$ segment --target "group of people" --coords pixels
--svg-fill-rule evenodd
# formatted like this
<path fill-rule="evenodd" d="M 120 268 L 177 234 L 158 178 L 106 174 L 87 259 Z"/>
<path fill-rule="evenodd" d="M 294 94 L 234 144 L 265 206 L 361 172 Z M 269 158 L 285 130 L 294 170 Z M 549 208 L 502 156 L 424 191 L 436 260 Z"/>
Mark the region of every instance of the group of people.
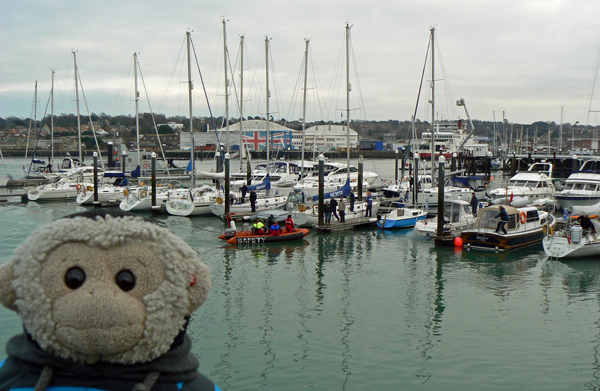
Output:
<path fill-rule="evenodd" d="M 335 198 L 331 198 L 331 200 L 324 203 L 323 210 L 325 218 L 325 224 L 331 224 L 332 215 L 338 222 L 342 223 L 346 222 L 345 218 L 346 212 L 346 205 L 345 198 L 341 197 L 339 203 Z M 369 190 L 366 194 L 366 199 L 365 217 L 372 217 L 372 210 L 373 198 Z M 355 195 L 353 189 L 348 197 L 349 201 L 349 209 L 352 213 L 354 211 L 355 199 Z"/>
<path fill-rule="evenodd" d="M 281 227 L 272 213 L 267 220 L 267 224 L 266 225 L 261 222 L 259 218 L 256 218 L 253 227 L 253 234 L 264 235 L 278 236 L 283 232 Z M 284 223 L 286 232 L 291 233 L 295 231 L 295 223 L 293 220 L 291 215 L 288 215 Z"/>

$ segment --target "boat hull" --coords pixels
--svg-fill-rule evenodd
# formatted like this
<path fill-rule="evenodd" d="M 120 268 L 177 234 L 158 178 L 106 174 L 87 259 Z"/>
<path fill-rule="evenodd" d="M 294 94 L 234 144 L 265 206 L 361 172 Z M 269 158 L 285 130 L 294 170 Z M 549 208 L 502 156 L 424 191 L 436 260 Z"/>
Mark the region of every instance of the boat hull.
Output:
<path fill-rule="evenodd" d="M 570 258 L 597 257 L 600 255 L 600 239 L 591 238 L 586 236 L 578 243 L 574 243 L 564 236 L 552 235 L 554 236 L 548 236 L 543 239 L 543 244 L 544 250 L 548 256 L 559 259 Z"/>
<path fill-rule="evenodd" d="M 526 232 L 510 233 L 506 235 L 488 231 L 477 231 L 471 230 L 462 232 L 461 236 L 463 243 L 467 248 L 472 247 L 491 250 L 503 251 L 510 250 L 534 244 L 541 242 L 544 237 L 544 233 L 541 226 L 539 229 L 531 230 Z"/>
<path fill-rule="evenodd" d="M 569 209 L 574 206 L 589 206 L 597 204 L 600 200 L 600 194 L 596 195 L 563 195 L 559 194 L 555 196 L 555 197 L 560 204 L 563 209 Z"/>
<path fill-rule="evenodd" d="M 235 232 L 233 236 L 225 235 L 221 235 L 220 238 L 231 244 L 252 244 L 269 243 L 289 241 L 303 239 L 310 231 L 305 228 L 303 229 L 296 229 L 294 232 L 290 233 L 285 232 L 277 236 L 271 235 L 257 235 L 252 233 L 252 231 L 243 231 Z"/>

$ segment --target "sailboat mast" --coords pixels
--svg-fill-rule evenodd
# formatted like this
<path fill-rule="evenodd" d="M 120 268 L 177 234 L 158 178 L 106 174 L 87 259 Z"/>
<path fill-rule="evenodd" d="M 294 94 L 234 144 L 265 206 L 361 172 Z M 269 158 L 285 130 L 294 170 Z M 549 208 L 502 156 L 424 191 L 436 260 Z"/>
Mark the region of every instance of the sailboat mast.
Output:
<path fill-rule="evenodd" d="M 562 154 L 562 150 L 563 146 L 562 147 L 563 129 L 563 106 L 561 106 L 561 118 L 560 123 L 559 142 L 559 153 Z"/>
<path fill-rule="evenodd" d="M 244 136 L 243 129 L 243 71 L 244 73 L 243 57 L 244 37 L 243 34 L 240 38 L 240 105 L 239 103 L 240 109 L 240 151 L 239 155 L 240 173 L 243 168 L 243 156 L 242 152 L 245 148 L 244 145 L 243 134 Z"/>
<path fill-rule="evenodd" d="M 347 160 L 347 179 L 350 180 L 350 139 L 349 135 L 350 119 L 350 92 L 351 88 L 350 81 L 349 52 L 349 48 L 350 30 L 351 28 L 348 23 L 346 26 L 346 86 L 347 84 L 346 93 L 347 102 L 346 131 L 346 138 Z"/>
<path fill-rule="evenodd" d="M 76 52 L 73 50 L 74 64 L 75 87 L 76 99 L 77 124 L 78 128 L 78 145 L 79 159 L 82 164 L 83 162 L 82 156 L 81 135 L 81 128 L 80 111 L 79 104 L 78 81 L 78 71 L 76 61 Z"/>
<path fill-rule="evenodd" d="M 267 171 L 268 171 L 270 160 L 270 126 L 269 103 L 270 94 L 269 85 L 269 61 L 268 63 L 269 55 L 269 39 L 267 36 L 265 39 L 265 53 L 266 75 L 266 143 L 267 155 L 266 153 L 267 159 Z"/>
<path fill-rule="evenodd" d="M 53 139 L 54 125 L 54 77 L 55 71 L 53 68 L 51 71 L 51 126 L 51 154 L 49 164 L 53 164 L 54 154 L 54 143 Z"/>
<path fill-rule="evenodd" d="M 435 51 L 434 40 L 435 29 L 433 26 L 430 31 L 431 31 L 431 103 L 432 109 L 431 118 L 431 156 L 432 174 L 432 178 L 435 178 L 435 60 L 434 55 Z M 439 184 L 439 186 L 443 186 L 443 184 Z"/>
<path fill-rule="evenodd" d="M 37 97 L 38 93 L 37 91 L 38 83 L 36 79 L 35 83 L 34 96 L 34 122 L 33 120 L 34 126 L 33 139 L 34 151 L 34 155 L 35 153 L 35 148 L 37 135 L 37 103 L 38 99 Z"/>
<path fill-rule="evenodd" d="M 226 30 L 226 20 L 224 19 L 222 20 L 223 26 L 223 31 L 224 53 L 224 67 L 225 87 L 224 85 L 225 91 L 225 114 L 226 136 L 226 141 L 227 153 L 230 153 L 229 128 L 229 116 L 228 93 L 228 89 L 229 85 L 227 65 L 228 61 L 227 51 Z"/>
<path fill-rule="evenodd" d="M 304 79 L 303 104 L 302 125 L 302 140 L 301 163 L 301 178 L 305 177 L 304 176 L 304 162 L 305 158 L 304 154 L 305 150 L 305 142 L 306 120 L 306 107 L 307 85 L 307 77 L 308 55 L 309 45 L 310 39 L 305 39 L 306 46 L 305 50 Z"/>
<path fill-rule="evenodd" d="M 190 132 L 190 140 L 191 162 L 191 188 L 195 187 L 195 172 L 194 139 L 193 116 L 192 109 L 192 95 L 193 85 L 191 77 L 191 53 L 190 48 L 191 36 L 191 32 L 186 32 L 187 41 L 188 73 L 188 98 L 189 102 Z"/>
<path fill-rule="evenodd" d="M 138 90 L 137 69 L 137 53 L 134 52 L 133 58 L 134 60 L 134 75 L 135 97 L 135 112 L 136 130 L 137 152 L 137 159 L 138 165 L 141 170 L 140 147 L 139 121 L 139 94 Z"/>

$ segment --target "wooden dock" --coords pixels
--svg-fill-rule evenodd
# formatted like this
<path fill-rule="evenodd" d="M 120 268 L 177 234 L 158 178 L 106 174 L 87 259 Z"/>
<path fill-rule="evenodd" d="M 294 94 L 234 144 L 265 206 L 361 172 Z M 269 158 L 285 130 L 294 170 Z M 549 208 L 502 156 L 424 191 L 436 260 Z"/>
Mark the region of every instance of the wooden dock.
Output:
<path fill-rule="evenodd" d="M 319 231 L 324 232 L 335 232 L 351 230 L 357 227 L 366 226 L 370 226 L 375 225 L 377 221 L 377 217 L 362 217 L 348 222 L 342 223 L 336 221 L 331 224 L 327 225 L 317 225 L 313 226 Z"/>

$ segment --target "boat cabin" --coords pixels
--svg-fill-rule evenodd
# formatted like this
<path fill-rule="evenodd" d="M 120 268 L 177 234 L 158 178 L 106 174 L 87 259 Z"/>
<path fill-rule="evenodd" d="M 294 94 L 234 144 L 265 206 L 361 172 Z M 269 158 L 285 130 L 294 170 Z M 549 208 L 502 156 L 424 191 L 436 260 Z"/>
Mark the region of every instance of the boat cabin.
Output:
<path fill-rule="evenodd" d="M 508 215 L 509 219 L 505 227 L 507 231 L 519 229 L 523 226 L 534 227 L 538 227 L 546 223 L 547 215 L 546 213 L 542 218 L 537 208 L 533 207 L 516 208 L 502 204 Z M 486 228 L 495 230 L 499 221 L 498 215 L 500 211 L 500 205 L 493 205 L 479 210 L 477 219 L 475 224 L 475 228 Z"/>
<path fill-rule="evenodd" d="M 444 223 L 457 223 L 466 218 L 464 217 L 468 215 L 471 216 L 472 214 L 471 207 L 469 203 L 465 201 L 457 200 L 453 200 L 444 202 Z"/>

